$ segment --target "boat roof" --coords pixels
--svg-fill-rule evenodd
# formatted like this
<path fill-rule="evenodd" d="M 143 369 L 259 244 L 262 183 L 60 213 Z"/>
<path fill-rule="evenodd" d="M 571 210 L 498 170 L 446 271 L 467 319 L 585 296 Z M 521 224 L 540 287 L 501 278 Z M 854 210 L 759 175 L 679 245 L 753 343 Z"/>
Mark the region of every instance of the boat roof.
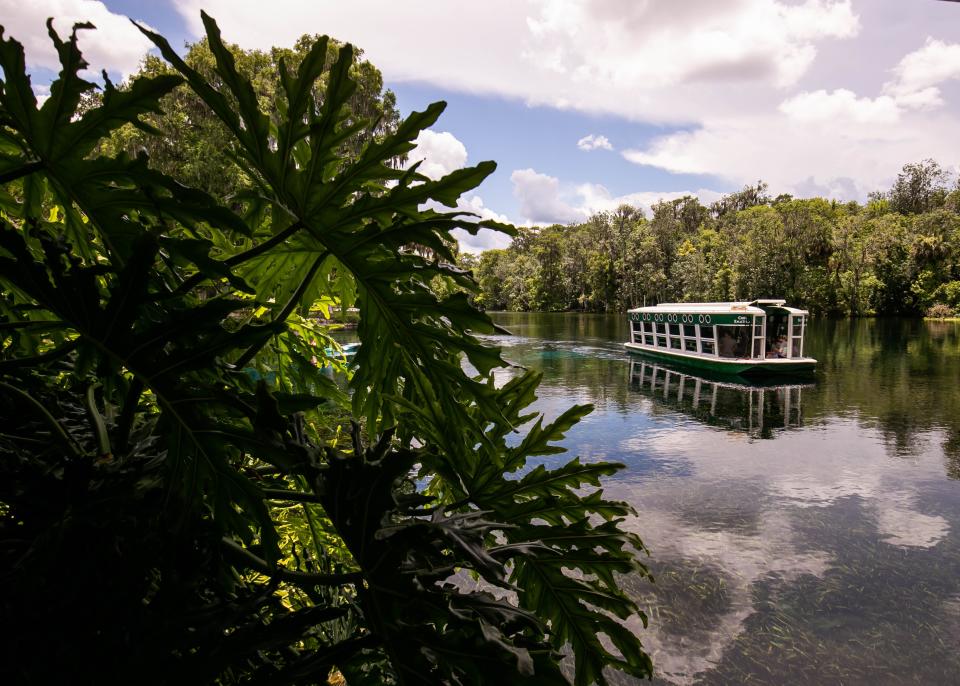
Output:
<path fill-rule="evenodd" d="M 661 303 L 657 305 L 631 309 L 627 312 L 663 312 L 717 314 L 740 314 L 763 315 L 765 311 L 759 306 L 771 306 L 781 308 L 793 314 L 809 314 L 806 310 L 785 306 L 785 300 L 779 299 L 760 299 L 751 301 L 691 303 Z"/>

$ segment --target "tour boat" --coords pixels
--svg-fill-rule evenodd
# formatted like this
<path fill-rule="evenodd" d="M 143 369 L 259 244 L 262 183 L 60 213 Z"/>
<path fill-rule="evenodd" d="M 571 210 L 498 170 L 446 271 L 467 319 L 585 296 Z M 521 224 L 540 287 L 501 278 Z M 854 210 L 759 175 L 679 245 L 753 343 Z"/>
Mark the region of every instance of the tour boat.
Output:
<path fill-rule="evenodd" d="M 807 311 L 785 306 L 785 300 L 766 299 L 747 302 L 701 303 L 668 303 L 628 310 L 631 341 L 624 343 L 629 352 L 728 374 L 752 375 L 812 372 L 817 360 L 803 355 Z"/>

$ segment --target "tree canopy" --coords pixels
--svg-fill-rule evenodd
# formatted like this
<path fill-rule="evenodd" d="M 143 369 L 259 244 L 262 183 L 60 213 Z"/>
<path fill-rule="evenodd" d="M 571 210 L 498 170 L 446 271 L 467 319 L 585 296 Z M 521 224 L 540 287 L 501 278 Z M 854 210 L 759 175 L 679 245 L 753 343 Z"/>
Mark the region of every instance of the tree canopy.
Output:
<path fill-rule="evenodd" d="M 243 169 L 231 155 L 231 132 L 204 100 L 184 82 L 161 98 L 159 111 L 144 114 L 137 125 L 129 124 L 114 130 L 102 145 L 102 153 L 123 151 L 134 157 L 140 150 L 147 152 L 150 166 L 181 182 L 204 190 L 221 200 L 230 198 L 247 185 L 248 181 Z M 396 129 L 400 117 L 393 92 L 384 88 L 382 74 L 371 62 L 361 59 L 363 51 L 355 49 L 354 60 L 350 68 L 350 76 L 356 86 L 348 101 L 351 118 L 368 120 L 370 124 L 344 141 L 354 156 L 370 138 L 381 139 Z M 320 36 L 303 35 L 291 48 L 273 48 L 268 51 L 242 49 L 232 43 L 224 45 L 233 58 L 237 71 L 250 82 L 259 105 L 265 109 L 282 102 L 281 62 L 286 69 L 296 70 Z M 188 46 L 183 57 L 184 63 L 214 84 L 219 84 L 215 56 L 206 37 Z M 311 95 L 316 103 L 322 102 L 327 82 L 341 43 L 327 38 L 327 57 L 324 68 L 313 85 Z M 176 70 L 160 56 L 147 54 L 135 78 L 177 74 Z M 99 92 L 88 92 L 86 108 L 100 100 Z"/>

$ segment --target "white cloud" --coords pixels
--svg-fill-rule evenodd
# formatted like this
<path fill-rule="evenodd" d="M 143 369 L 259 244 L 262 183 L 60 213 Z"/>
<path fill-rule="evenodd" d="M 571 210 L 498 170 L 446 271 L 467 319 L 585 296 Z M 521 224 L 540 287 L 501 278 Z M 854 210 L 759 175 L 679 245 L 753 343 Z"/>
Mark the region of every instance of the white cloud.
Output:
<path fill-rule="evenodd" d="M 741 116 L 707 117 L 696 127 L 658 137 L 643 147 L 625 150 L 621 153 L 627 160 L 677 173 L 715 174 L 741 184 L 761 178 L 770 183 L 775 191 L 787 191 L 802 195 L 817 192 L 843 199 L 864 199 L 870 191 L 887 187 L 893 175 L 904 163 L 929 157 L 950 162 L 960 158 L 960 144 L 954 134 L 958 124 L 955 114 L 944 107 L 939 86 L 946 81 L 960 78 L 960 45 L 928 39 L 923 47 L 904 56 L 892 70 L 895 78 L 885 83 L 879 96 L 863 97 L 848 89 L 805 91 L 781 101 L 776 112 L 762 110 Z"/>
<path fill-rule="evenodd" d="M 941 138 L 945 128 L 952 128 L 949 122 L 931 122 L 929 128 L 880 125 L 871 126 L 835 120 L 799 121 L 767 114 L 759 114 L 749 117 L 709 121 L 697 129 L 670 134 L 654 140 L 646 148 L 623 151 L 624 158 L 639 164 L 648 165 L 678 173 L 717 174 L 737 184 L 753 182 L 759 178 L 769 183 L 774 192 L 795 192 L 800 184 L 834 187 L 838 179 L 855 179 L 855 193 L 839 198 L 862 199 L 869 192 L 886 185 L 890 176 L 906 161 L 928 157 L 940 157 L 952 149 L 960 153 L 960 148 Z"/>
<path fill-rule="evenodd" d="M 559 179 L 528 168 L 515 170 L 511 175 L 511 180 L 514 186 L 514 194 L 520 204 L 521 215 L 527 220 L 536 224 L 569 223 L 581 221 L 588 215 L 580 208 L 574 207 L 562 197 Z"/>
<path fill-rule="evenodd" d="M 0 0 L 0 14 L 6 35 L 15 38 L 24 45 L 27 67 L 31 69 L 41 68 L 59 71 L 60 67 L 55 49 L 47 33 L 45 25 L 47 18 L 54 17 L 54 25 L 61 38 L 67 39 L 74 23 L 91 22 L 98 28 L 79 32 L 79 46 L 90 67 L 89 74 L 98 75 L 102 68 L 126 78 L 136 71 L 141 60 L 152 45 L 125 16 L 111 11 L 101 2 L 93 0 Z"/>
<path fill-rule="evenodd" d="M 697 196 L 703 203 L 708 204 L 720 198 L 722 194 L 716 191 L 701 189 L 694 191 L 645 191 L 616 196 L 602 185 L 590 183 L 572 184 L 562 184 L 560 179 L 529 169 L 519 169 L 510 176 L 514 186 L 514 194 L 520 202 L 522 219 L 529 224 L 544 224 L 580 222 L 599 212 L 610 211 L 624 204 L 639 208 L 649 213 L 651 206 L 661 200 L 671 200 L 686 196 Z"/>
<path fill-rule="evenodd" d="M 589 151 L 599 149 L 611 150 L 614 149 L 607 136 L 590 134 L 577 141 L 577 147 L 584 151 Z"/>
<path fill-rule="evenodd" d="M 862 97 L 858 98 L 852 91 L 845 89 L 838 89 L 831 92 L 820 90 L 812 92 L 803 92 L 781 103 L 778 109 L 792 119 L 802 122 L 830 122 L 842 120 L 860 123 L 896 123 L 900 116 L 900 108 L 894 98 L 884 95 L 874 98 Z"/>
<path fill-rule="evenodd" d="M 768 182 L 775 193 L 788 192 L 805 197 L 813 190 L 838 199 L 864 200 L 869 192 L 888 187 L 891 179 L 904 163 L 925 158 L 952 160 L 960 159 L 960 142 L 955 140 L 956 121 L 948 116 L 913 117 L 896 124 L 862 124 L 854 120 L 797 121 L 768 115 L 759 115 L 748 118 L 711 121 L 694 130 L 675 133 L 656 139 L 645 148 L 624 151 L 624 156 L 630 161 L 675 172 L 719 175 L 737 184 L 756 182 L 758 178 Z"/>
<path fill-rule="evenodd" d="M 693 82 L 764 80 L 779 85 L 793 84 L 807 69 L 817 53 L 813 42 L 825 38 L 846 38 L 856 35 L 860 25 L 849 1 L 809 0 L 800 4 L 788 4 L 771 0 L 688 0 L 683 3 L 636 2 L 632 0 L 538 0 L 539 13 L 527 20 L 533 39 L 524 54 L 530 62 L 549 64 L 552 71 L 569 75 L 571 80 L 593 90 L 592 84 L 638 88 Z"/>
<path fill-rule="evenodd" d="M 923 47 L 906 55 L 893 70 L 894 79 L 884 85 L 884 91 L 906 106 L 920 108 L 935 107 L 943 103 L 938 85 L 946 81 L 960 78 L 960 44 L 944 42 L 928 37 Z"/>
<path fill-rule="evenodd" d="M 269 14 L 251 0 L 174 0 L 196 36 L 201 34 L 199 12 L 202 7 L 219 21 L 226 37 L 248 48 L 291 44 L 304 32 L 326 33 L 359 44 L 390 81 L 417 80 L 467 92 L 496 94 L 559 107 L 616 114 L 633 119 L 668 121 L 741 107 L 767 90 L 795 83 L 815 59 L 818 41 L 855 37 L 860 24 L 849 0 L 724 0 L 686 0 L 682 3 L 621 0 L 491 0 L 481 5 L 424 0 L 414 3 L 388 3 L 366 0 L 345 3 L 317 0 L 273 0 Z M 410 38 L 425 26 L 431 26 L 430 40 L 412 44 Z M 736 97 L 731 97 L 730 83 L 737 83 Z"/>
<path fill-rule="evenodd" d="M 467 165 L 467 149 L 462 142 L 449 132 L 437 132 L 427 129 L 420 132 L 415 142 L 417 147 L 408 154 L 407 168 L 417 162 L 421 162 L 418 171 L 431 179 L 438 179 Z"/>

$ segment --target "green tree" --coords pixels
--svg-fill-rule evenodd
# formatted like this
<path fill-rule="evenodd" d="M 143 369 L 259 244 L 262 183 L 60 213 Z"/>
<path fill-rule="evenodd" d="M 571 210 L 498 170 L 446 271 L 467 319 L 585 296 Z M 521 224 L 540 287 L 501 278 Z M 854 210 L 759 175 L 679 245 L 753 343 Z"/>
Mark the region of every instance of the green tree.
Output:
<path fill-rule="evenodd" d="M 768 194 L 768 184 L 759 180 L 755 186 L 747 185 L 740 191 L 725 196 L 711 205 L 711 211 L 718 220 L 728 216 L 759 205 L 768 205 L 773 201 Z"/>
<path fill-rule="evenodd" d="M 732 251 L 732 266 L 735 273 L 735 299 L 750 299 L 760 297 L 771 297 L 782 291 L 786 259 L 782 248 L 785 240 L 783 222 L 776 210 L 766 205 L 758 205 L 736 213 L 736 244 Z"/>
<path fill-rule="evenodd" d="M 947 195 L 949 175 L 937 162 L 931 159 L 927 159 L 920 162 L 905 164 L 888 194 L 891 210 L 903 214 L 915 214 L 924 212 L 943 205 Z"/>
<path fill-rule="evenodd" d="M 918 310 L 915 294 L 911 289 L 911 282 L 914 276 L 910 259 L 911 238 L 906 228 L 905 218 L 900 215 L 891 213 L 871 221 L 870 251 L 873 255 L 872 276 L 873 287 L 870 294 L 870 306 L 877 314 L 916 314 Z"/>
<path fill-rule="evenodd" d="M 475 272 L 475 277 L 479 285 L 480 292 L 477 298 L 477 303 L 488 309 L 507 309 L 510 305 L 505 289 L 506 277 L 513 257 L 507 250 L 487 250 L 481 254 Z"/>
<path fill-rule="evenodd" d="M 141 149 L 147 152 L 152 167 L 186 184 L 203 189 L 222 200 L 231 198 L 248 185 L 249 179 L 243 167 L 230 154 L 232 139 L 230 131 L 198 94 L 183 83 L 162 98 L 160 112 L 147 114 L 135 125 L 131 124 L 115 130 L 104 145 L 105 152 L 123 151 L 134 157 Z M 395 96 L 390 90 L 384 90 L 382 75 L 358 50 L 349 74 L 357 86 L 348 101 L 351 121 L 367 120 L 372 123 L 346 140 L 347 152 L 355 156 L 369 139 L 379 139 L 395 130 L 399 120 Z M 285 101 L 277 96 L 282 92 L 281 67 L 296 71 L 319 37 L 304 35 L 290 48 L 273 48 L 269 51 L 245 50 L 235 45 L 227 45 L 238 71 L 251 82 L 257 102 L 265 109 Z M 214 84 L 220 83 L 215 57 L 207 38 L 189 45 L 183 59 L 185 63 Z M 317 109 L 323 106 L 325 87 L 341 44 L 334 40 L 328 40 L 326 67 L 310 90 L 311 107 Z M 175 70 L 159 56 L 147 55 L 134 78 L 176 74 Z"/>

